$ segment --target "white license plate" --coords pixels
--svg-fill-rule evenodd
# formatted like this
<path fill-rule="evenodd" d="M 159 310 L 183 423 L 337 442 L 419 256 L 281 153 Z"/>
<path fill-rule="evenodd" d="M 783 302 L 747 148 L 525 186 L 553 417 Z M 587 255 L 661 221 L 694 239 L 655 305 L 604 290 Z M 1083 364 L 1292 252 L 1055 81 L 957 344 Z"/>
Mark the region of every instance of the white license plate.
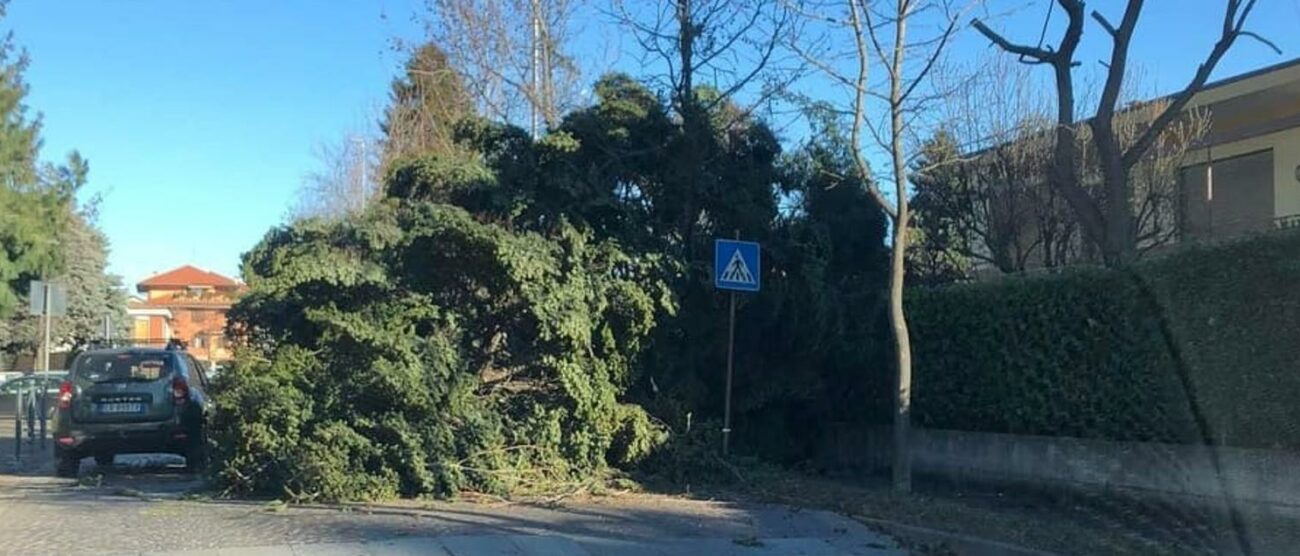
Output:
<path fill-rule="evenodd" d="M 102 403 L 97 406 L 98 413 L 105 414 L 121 414 L 144 413 L 144 403 Z"/>

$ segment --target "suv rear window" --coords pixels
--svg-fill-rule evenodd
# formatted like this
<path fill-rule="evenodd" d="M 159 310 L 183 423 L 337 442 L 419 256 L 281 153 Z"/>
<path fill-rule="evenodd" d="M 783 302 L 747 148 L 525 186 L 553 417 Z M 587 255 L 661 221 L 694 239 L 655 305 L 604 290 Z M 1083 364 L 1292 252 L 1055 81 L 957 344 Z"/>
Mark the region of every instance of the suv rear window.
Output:
<path fill-rule="evenodd" d="M 169 377 L 172 373 L 175 366 L 174 355 L 162 353 L 120 353 L 116 354 L 87 354 L 78 361 L 74 375 L 79 379 L 96 383 L 117 382 L 150 382 Z"/>

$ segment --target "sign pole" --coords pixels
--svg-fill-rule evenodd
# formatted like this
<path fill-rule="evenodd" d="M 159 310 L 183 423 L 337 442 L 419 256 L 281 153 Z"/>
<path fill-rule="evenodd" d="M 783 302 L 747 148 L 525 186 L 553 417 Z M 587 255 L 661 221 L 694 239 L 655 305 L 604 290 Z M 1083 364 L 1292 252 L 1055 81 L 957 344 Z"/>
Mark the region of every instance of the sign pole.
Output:
<path fill-rule="evenodd" d="M 732 430 L 732 393 L 734 376 L 736 313 L 738 292 L 757 293 L 760 289 L 761 263 L 761 251 L 758 243 L 739 241 L 739 230 L 735 230 L 735 240 L 725 239 L 716 239 L 714 255 L 714 287 L 720 290 L 728 290 L 729 296 L 728 332 L 725 376 L 724 407 L 722 434 L 722 453 L 725 457 L 729 452 L 730 436 Z"/>
<path fill-rule="evenodd" d="M 725 385 L 723 437 L 722 452 L 725 457 L 729 451 L 729 438 L 731 431 L 731 410 L 734 355 L 734 343 L 736 298 L 737 294 L 733 291 L 729 293 L 730 299 L 728 345 Z"/>
<path fill-rule="evenodd" d="M 51 289 L 48 284 L 43 289 L 44 304 L 43 302 L 44 323 L 42 349 L 42 370 L 48 374 L 50 361 L 49 357 L 50 353 L 51 319 Z"/>
<path fill-rule="evenodd" d="M 39 398 L 35 398 L 32 402 L 37 402 L 37 417 L 39 421 L 41 449 L 45 449 L 46 419 L 47 388 L 45 386 L 45 381 L 49 374 L 50 368 L 50 344 L 52 315 L 51 310 L 51 288 L 47 282 L 44 288 L 44 302 L 43 306 L 44 318 L 42 361 L 42 369 L 44 373 L 40 379 L 34 382 L 39 388 Z"/>
<path fill-rule="evenodd" d="M 16 461 L 21 461 L 22 453 L 22 421 L 23 393 L 21 388 L 18 388 L 16 394 L 15 417 L 14 457 Z"/>
<path fill-rule="evenodd" d="M 736 294 L 734 290 L 729 292 L 729 322 L 728 341 L 727 364 L 725 380 L 724 408 L 723 441 L 722 452 L 724 456 L 729 454 L 729 441 L 731 430 L 731 411 L 734 358 L 734 338 L 735 326 Z M 740 240 L 740 232 L 737 228 L 734 232 L 734 239 Z"/>

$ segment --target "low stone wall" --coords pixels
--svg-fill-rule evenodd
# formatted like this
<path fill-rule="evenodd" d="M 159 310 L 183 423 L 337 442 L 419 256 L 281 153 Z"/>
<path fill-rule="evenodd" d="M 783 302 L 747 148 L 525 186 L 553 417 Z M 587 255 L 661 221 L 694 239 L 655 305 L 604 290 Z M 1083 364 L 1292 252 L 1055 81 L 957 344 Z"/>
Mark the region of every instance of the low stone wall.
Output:
<path fill-rule="evenodd" d="M 914 471 L 954 480 L 973 480 L 1016 483 L 1032 486 L 1086 489 L 1120 489 L 1215 503 L 1229 501 L 1300 513 L 1300 452 L 1127 442 L 942 430 L 914 429 L 911 442 Z M 832 467 L 881 469 L 890 465 L 890 427 L 873 427 L 865 429 L 832 428 L 823 463 Z"/>

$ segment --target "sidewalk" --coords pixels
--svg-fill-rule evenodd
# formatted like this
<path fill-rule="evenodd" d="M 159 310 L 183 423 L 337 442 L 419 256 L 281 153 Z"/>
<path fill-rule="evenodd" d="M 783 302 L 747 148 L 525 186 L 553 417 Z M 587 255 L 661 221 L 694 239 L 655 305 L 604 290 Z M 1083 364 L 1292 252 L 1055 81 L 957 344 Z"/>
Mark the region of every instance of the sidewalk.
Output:
<path fill-rule="evenodd" d="M 15 459 L 15 423 L 12 416 L 2 416 L 0 420 L 0 474 L 19 474 L 28 475 L 53 473 L 53 439 L 49 437 L 49 428 L 43 449 L 40 440 L 30 441 L 24 440 L 21 447 L 21 459 Z M 26 422 L 23 432 L 26 437 Z M 39 435 L 39 422 L 36 426 Z"/>

